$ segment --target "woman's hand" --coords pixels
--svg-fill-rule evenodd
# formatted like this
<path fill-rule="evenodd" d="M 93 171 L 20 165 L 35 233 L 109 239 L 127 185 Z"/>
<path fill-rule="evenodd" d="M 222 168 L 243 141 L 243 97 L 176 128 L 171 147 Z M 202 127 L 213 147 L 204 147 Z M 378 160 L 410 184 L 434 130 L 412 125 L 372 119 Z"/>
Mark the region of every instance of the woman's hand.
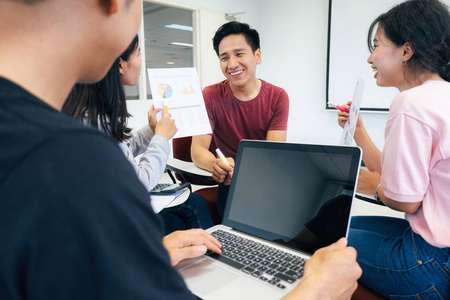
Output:
<path fill-rule="evenodd" d="M 342 110 L 338 110 L 338 123 L 343 129 L 345 125 L 349 118 L 350 113 L 341 111 Z M 360 114 L 358 114 L 357 125 L 356 123 L 356 128 L 361 127 L 363 127 L 363 122 Z M 352 101 L 348 101 L 347 104 L 340 105 L 343 107 L 349 110 L 350 110 L 350 108 Z"/>
<path fill-rule="evenodd" d="M 155 109 L 153 105 L 152 106 L 149 110 L 147 114 L 148 114 L 148 120 L 149 126 L 153 132 L 153 133 L 157 132 L 155 131 L 157 123 L 157 118 L 156 116 L 159 111 L 161 111 L 161 108 L 159 108 Z"/>
<path fill-rule="evenodd" d="M 162 118 L 156 125 L 155 131 L 155 134 L 163 136 L 165 139 L 170 140 L 175 134 L 178 130 L 173 119 L 171 119 L 171 114 L 168 114 Z"/>

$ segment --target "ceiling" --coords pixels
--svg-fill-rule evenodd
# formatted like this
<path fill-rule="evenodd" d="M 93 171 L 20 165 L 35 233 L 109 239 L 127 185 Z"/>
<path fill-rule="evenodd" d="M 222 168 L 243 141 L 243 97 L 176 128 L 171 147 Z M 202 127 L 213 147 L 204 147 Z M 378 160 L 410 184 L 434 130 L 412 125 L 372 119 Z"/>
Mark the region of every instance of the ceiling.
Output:
<path fill-rule="evenodd" d="M 193 44 L 193 32 L 189 31 L 169 28 L 163 26 L 174 24 L 188 26 L 192 27 L 193 11 L 148 2 L 144 2 L 143 7 L 144 19 L 145 52 L 146 64 L 146 68 L 193 67 L 193 47 L 171 45 L 170 43 L 175 42 L 180 43 Z"/>

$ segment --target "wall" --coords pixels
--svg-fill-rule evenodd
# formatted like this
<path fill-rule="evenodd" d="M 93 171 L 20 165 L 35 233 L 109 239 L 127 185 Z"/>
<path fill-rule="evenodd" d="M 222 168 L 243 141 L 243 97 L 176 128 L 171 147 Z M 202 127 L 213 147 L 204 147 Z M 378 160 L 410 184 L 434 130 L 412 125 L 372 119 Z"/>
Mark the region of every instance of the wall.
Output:
<path fill-rule="evenodd" d="M 290 96 L 290 113 L 288 133 L 288 140 L 294 142 L 323 143 L 339 143 L 342 130 L 337 124 L 337 114 L 332 111 L 325 111 L 328 19 L 328 0 L 288 0 L 280 1 L 262 0 L 258 6 L 258 21 L 253 26 L 261 32 L 263 63 L 258 68 L 258 76 L 284 88 Z M 381 148 L 384 143 L 384 128 L 387 118 L 387 113 L 363 113 L 362 116 L 367 130 L 377 146 Z M 344 103 L 352 99 L 352 94 L 342 96 L 340 103 Z"/>
<path fill-rule="evenodd" d="M 256 8 L 260 6 L 261 1 L 257 0 L 163 0 L 158 2 L 160 2 L 172 5 L 185 6 L 193 8 L 200 8 L 227 13 L 245 12 L 245 14 L 240 15 L 241 21 L 250 23 L 251 24 L 255 22 L 258 17 Z"/>
<path fill-rule="evenodd" d="M 246 13 L 238 16 L 242 22 L 254 23 L 257 18 L 257 13 L 255 8 L 259 2 L 255 0 L 238 1 L 234 0 L 225 1 L 221 0 L 210 1 L 206 0 L 181 0 L 177 1 L 169 0 L 157 0 L 152 2 L 189 9 L 200 9 L 199 14 L 194 22 L 200 27 L 199 36 L 193 36 L 201 52 L 198 63 L 200 80 L 202 87 L 221 81 L 224 77 L 220 69 L 218 59 L 212 47 L 212 37 L 219 26 L 226 22 L 225 17 L 225 13 L 245 12 Z M 138 129 L 147 123 L 146 115 L 146 111 L 151 107 L 152 101 L 139 101 L 131 100 L 127 101 L 128 111 L 134 116 L 128 119 L 128 125 L 134 129 Z M 143 66 L 142 72 L 147 72 Z"/>
<path fill-rule="evenodd" d="M 189 0 L 169 1 L 164 3 L 227 12 L 247 12 L 241 16 L 241 22 L 246 22 L 258 30 L 261 36 L 261 45 L 263 57 L 263 62 L 257 69 L 257 76 L 272 83 L 282 87 L 287 91 L 290 97 L 290 113 L 288 133 L 288 141 L 295 142 L 334 144 L 339 143 L 342 130 L 337 124 L 337 116 L 335 112 L 325 110 L 328 19 L 328 0 L 285 0 L 281 1 L 265 0 L 247 0 L 243 1 L 235 0 Z M 367 130 L 377 146 L 381 148 L 383 144 L 384 127 L 387 119 L 387 113 L 368 113 L 362 112 L 362 116 Z M 352 98 L 351 94 L 342 96 L 341 104 Z M 219 68 L 218 62 L 210 68 Z"/>

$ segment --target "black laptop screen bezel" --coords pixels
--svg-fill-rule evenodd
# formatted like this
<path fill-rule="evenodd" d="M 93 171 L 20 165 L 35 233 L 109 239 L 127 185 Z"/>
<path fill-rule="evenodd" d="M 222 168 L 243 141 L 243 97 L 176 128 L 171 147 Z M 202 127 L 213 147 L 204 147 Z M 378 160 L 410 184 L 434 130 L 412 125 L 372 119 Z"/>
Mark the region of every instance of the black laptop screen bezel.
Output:
<path fill-rule="evenodd" d="M 243 152 L 250 148 L 276 149 L 288 151 L 299 151 L 343 155 L 348 155 L 351 159 L 350 171 L 352 172 L 350 176 L 353 180 L 354 187 L 351 198 L 352 202 L 355 195 L 361 160 L 362 151 L 359 147 L 353 146 L 346 146 L 324 145 L 277 142 L 246 140 L 242 140 L 239 145 L 231 184 L 229 190 L 228 197 L 223 218 L 223 224 L 239 231 L 267 240 L 272 240 L 267 236 L 273 236 L 275 233 L 249 225 L 244 222 L 230 219 L 230 213 L 232 201 L 231 200 L 235 192 L 237 182 L 239 181 L 241 160 L 243 156 Z M 302 249 L 302 247 L 294 246 L 288 244 L 282 243 L 280 244 L 311 255 L 316 249 Z M 344 236 L 347 237 L 351 214 L 351 202 L 348 214 L 347 228 Z M 277 241 L 273 240 L 272 241 L 279 244 Z"/>

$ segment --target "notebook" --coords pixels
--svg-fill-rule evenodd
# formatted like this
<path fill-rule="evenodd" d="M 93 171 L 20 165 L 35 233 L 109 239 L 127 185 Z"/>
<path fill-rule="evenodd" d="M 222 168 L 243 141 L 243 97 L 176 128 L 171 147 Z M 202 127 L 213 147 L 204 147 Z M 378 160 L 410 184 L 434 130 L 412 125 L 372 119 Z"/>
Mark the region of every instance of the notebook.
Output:
<path fill-rule="evenodd" d="M 203 299 L 278 299 L 293 289 L 301 279 L 304 264 L 314 251 L 330 244 L 347 235 L 351 213 L 352 202 L 355 194 L 361 159 L 361 151 L 359 147 L 303 144 L 244 140 L 239 145 L 235 166 L 222 224 L 206 230 L 218 238 L 223 246 L 221 255 L 211 254 L 181 262 L 177 267 L 188 287 L 194 294 Z"/>
<path fill-rule="evenodd" d="M 190 189 L 190 185 L 178 190 L 171 194 L 162 194 L 164 193 L 156 194 L 150 194 L 150 203 L 155 213 L 158 213 L 165 208 L 176 206 L 184 203 L 189 197 L 191 192 Z"/>

